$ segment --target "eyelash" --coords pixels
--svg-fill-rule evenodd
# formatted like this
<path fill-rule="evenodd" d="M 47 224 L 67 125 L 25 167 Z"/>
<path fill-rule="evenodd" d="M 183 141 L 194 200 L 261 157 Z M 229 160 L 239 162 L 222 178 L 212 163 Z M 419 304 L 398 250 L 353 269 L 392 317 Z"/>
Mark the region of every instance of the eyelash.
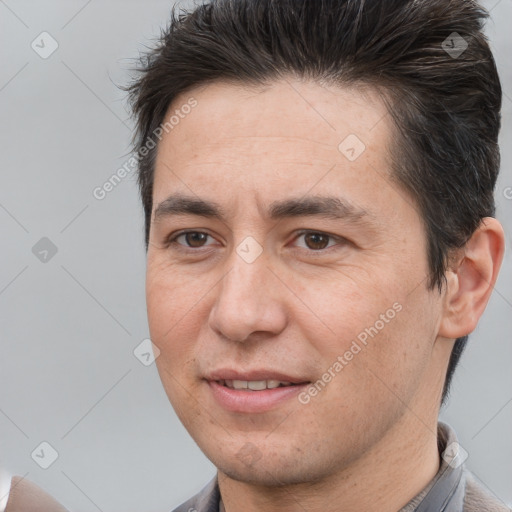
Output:
<path fill-rule="evenodd" d="M 188 230 L 182 231 L 175 234 L 171 234 L 165 241 L 165 247 L 168 248 L 174 245 L 178 250 L 186 252 L 198 252 L 202 249 L 207 248 L 208 246 L 196 248 L 188 247 L 178 243 L 177 239 L 181 236 L 189 234 L 204 234 L 213 238 L 209 233 L 203 231 Z M 297 234 L 294 240 L 296 240 L 303 235 L 314 234 L 323 236 L 335 241 L 339 244 L 344 245 L 350 242 L 348 240 L 342 237 L 329 234 L 321 231 L 309 230 L 300 230 Z M 298 248 L 300 249 L 304 249 L 313 254 L 324 254 L 335 246 L 317 250 L 304 248 Z"/>

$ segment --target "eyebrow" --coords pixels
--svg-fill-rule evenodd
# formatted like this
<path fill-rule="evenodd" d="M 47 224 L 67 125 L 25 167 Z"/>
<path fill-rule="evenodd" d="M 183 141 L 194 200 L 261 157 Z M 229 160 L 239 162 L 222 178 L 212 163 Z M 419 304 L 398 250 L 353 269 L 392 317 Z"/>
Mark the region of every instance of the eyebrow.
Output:
<path fill-rule="evenodd" d="M 275 220 L 286 218 L 313 216 L 338 220 L 342 219 L 357 223 L 367 220 L 374 216 L 363 208 L 354 205 L 341 197 L 331 196 L 304 196 L 275 201 L 270 204 L 267 215 L 270 219 Z M 227 218 L 227 213 L 218 203 L 182 194 L 176 193 L 159 203 L 155 210 L 153 221 L 157 222 L 164 218 L 182 215 L 194 215 L 218 220 L 225 223 Z"/>

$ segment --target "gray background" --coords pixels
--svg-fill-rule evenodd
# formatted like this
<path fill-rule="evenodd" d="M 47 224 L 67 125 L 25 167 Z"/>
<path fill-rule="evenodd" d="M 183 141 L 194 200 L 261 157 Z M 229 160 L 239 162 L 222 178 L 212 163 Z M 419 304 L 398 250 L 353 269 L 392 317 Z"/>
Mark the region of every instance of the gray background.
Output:
<path fill-rule="evenodd" d="M 160 384 L 155 365 L 144 366 L 132 352 L 148 336 L 144 291 L 145 258 L 142 217 L 134 176 L 130 175 L 101 201 L 93 198 L 92 189 L 103 184 L 127 159 L 131 128 L 124 95 L 114 84 L 126 84 L 133 59 L 167 22 L 172 1 L 28 1 L 0 0 L 0 165 L 1 171 L 0 206 L 1 252 L 0 279 L 0 465 L 13 474 L 26 475 L 73 511 L 168 511 L 197 491 L 214 475 L 214 467 L 200 452 L 177 419 Z M 494 295 L 456 374 L 451 400 L 441 417 L 457 430 L 462 446 L 470 453 L 467 463 L 484 485 L 508 504 L 512 504 L 512 347 L 510 340 L 512 312 L 511 262 L 512 202 L 504 193 L 511 185 L 512 78 L 510 65 L 512 4 L 510 0 L 483 2 L 492 12 L 487 28 L 504 85 L 503 128 L 501 136 L 503 167 L 497 189 L 498 215 L 509 235 L 505 262 Z M 31 43 L 42 31 L 48 31 L 60 46 L 48 59 L 42 59 L 31 47 Z M 30 455 L 45 440 L 57 450 L 59 457 L 47 470 L 40 468 Z M 59 251 L 42 263 L 31 249 L 43 237 L 48 237 Z"/>

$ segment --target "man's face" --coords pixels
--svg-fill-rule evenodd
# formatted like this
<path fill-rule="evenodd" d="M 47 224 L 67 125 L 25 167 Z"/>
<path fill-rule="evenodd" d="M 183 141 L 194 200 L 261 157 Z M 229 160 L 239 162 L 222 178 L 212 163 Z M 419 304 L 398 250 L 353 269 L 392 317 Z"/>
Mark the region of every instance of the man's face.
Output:
<path fill-rule="evenodd" d="M 156 218 L 152 218 L 147 271 L 147 303 L 151 338 L 161 351 L 156 363 L 165 389 L 181 421 L 206 455 L 224 473 L 234 478 L 268 485 L 314 481 L 349 467 L 391 438 L 435 426 L 436 410 L 449 352 L 435 343 L 442 312 L 442 297 L 427 289 L 428 268 L 425 229 L 413 201 L 390 177 L 389 148 L 393 131 L 384 105 L 375 93 L 282 80 L 260 90 L 218 83 L 186 93 L 172 104 L 166 119 L 178 109 L 183 116 L 159 143 L 154 182 L 153 213 L 162 205 Z M 164 200 L 178 194 L 195 201 L 214 203 L 222 216 L 200 215 L 184 207 L 188 203 Z M 180 109 L 192 95 L 198 103 L 193 109 Z"/>

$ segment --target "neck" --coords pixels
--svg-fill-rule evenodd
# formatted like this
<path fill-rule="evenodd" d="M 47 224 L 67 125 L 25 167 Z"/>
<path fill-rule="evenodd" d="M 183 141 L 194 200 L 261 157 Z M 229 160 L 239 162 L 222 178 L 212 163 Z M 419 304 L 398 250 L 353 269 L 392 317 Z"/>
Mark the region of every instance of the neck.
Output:
<path fill-rule="evenodd" d="M 306 510 L 310 512 L 358 512 L 362 510 L 369 512 L 395 512 L 403 507 L 426 487 L 436 474 L 441 464 L 437 444 L 437 421 L 427 424 L 411 411 L 406 411 L 401 421 L 391 430 L 370 450 L 350 466 L 330 475 L 321 481 L 304 483 L 281 487 L 266 487 L 237 481 L 219 471 L 218 475 L 219 487 L 225 512 L 235 512 L 243 509 L 246 512 L 302 512 Z"/>

